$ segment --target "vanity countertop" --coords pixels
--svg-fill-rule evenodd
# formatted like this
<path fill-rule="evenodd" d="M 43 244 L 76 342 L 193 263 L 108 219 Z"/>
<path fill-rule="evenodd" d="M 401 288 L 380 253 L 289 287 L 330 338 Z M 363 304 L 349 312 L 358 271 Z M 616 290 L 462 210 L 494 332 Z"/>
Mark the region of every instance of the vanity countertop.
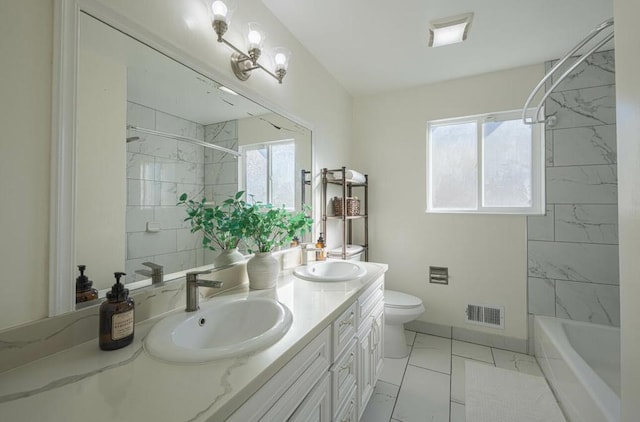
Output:
<path fill-rule="evenodd" d="M 136 325 L 134 344 L 119 350 L 109 352 L 99 351 L 97 339 L 0 374 L 0 420 L 7 421 L 160 421 L 222 421 L 229 416 L 310 341 L 355 300 L 360 292 L 384 274 L 388 267 L 384 264 L 364 263 L 369 273 L 361 279 L 344 282 L 320 283 L 301 280 L 289 273 L 282 274 L 275 290 L 251 291 L 245 285 L 226 293 L 239 296 L 255 295 L 275 297 L 293 312 L 293 324 L 285 336 L 271 347 L 251 355 L 225 359 L 202 364 L 181 364 L 158 361 L 143 350 L 143 339 L 153 325 L 166 314 Z"/>

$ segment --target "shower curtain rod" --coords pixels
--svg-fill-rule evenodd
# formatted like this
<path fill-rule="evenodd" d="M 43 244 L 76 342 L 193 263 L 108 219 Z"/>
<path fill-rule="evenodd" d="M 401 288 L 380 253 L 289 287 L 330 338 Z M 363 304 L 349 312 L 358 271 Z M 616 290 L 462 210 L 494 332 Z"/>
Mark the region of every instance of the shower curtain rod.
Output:
<path fill-rule="evenodd" d="M 158 131 L 150 129 L 138 127 L 131 125 L 127 125 L 127 129 L 130 130 L 142 133 L 161 136 L 169 138 L 187 142 L 207 148 L 218 150 L 232 155 L 236 157 L 240 157 L 243 155 L 236 151 L 213 144 L 207 143 L 203 141 L 192 138 L 174 134 L 166 132 Z"/>
<path fill-rule="evenodd" d="M 553 127 L 556 123 L 556 117 L 551 115 L 548 119 L 541 115 L 541 111 L 546 100 L 553 92 L 560 83 L 584 61 L 592 54 L 597 51 L 614 38 L 614 19 L 610 18 L 599 25 L 595 28 L 569 52 L 562 59 L 558 61 L 532 91 L 526 101 L 522 111 L 522 120 L 524 124 L 546 123 L 549 127 Z M 612 28 L 610 33 L 604 33 L 604 37 L 586 52 L 578 56 L 572 65 L 558 77 L 556 73 L 564 64 L 593 39 L 608 28 Z M 553 76 L 554 82 L 539 102 L 532 116 L 528 116 L 529 107 L 535 96 Z"/>

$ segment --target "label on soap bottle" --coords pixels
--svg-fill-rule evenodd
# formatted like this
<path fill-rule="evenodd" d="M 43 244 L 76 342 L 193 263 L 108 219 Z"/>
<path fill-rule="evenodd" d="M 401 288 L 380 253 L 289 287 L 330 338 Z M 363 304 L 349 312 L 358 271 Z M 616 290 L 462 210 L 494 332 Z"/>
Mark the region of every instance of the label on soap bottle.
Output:
<path fill-rule="evenodd" d="M 113 315 L 112 320 L 112 340 L 118 340 L 126 337 L 130 335 L 134 332 L 134 310 L 130 310 L 125 312 Z"/>

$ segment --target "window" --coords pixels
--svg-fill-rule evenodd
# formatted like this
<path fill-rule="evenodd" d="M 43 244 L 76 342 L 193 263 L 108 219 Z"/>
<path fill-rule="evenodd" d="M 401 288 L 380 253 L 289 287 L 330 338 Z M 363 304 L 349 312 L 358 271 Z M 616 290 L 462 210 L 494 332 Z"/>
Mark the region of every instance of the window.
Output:
<path fill-rule="evenodd" d="M 465 117 L 427 122 L 427 212 L 466 213 L 544 214 L 544 142 L 540 125 L 526 125 L 522 122 L 519 111 Z"/>
<path fill-rule="evenodd" d="M 284 205 L 286 209 L 295 209 L 295 140 L 286 140 L 277 142 L 246 146 L 241 149 L 244 153 L 243 179 L 246 193 L 257 201 L 268 203 L 278 206 Z"/>

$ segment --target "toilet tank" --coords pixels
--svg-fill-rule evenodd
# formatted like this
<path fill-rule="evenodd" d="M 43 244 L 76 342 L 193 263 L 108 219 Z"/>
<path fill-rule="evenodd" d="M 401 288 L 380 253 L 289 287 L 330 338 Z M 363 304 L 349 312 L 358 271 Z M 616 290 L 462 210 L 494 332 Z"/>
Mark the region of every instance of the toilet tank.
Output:
<path fill-rule="evenodd" d="M 348 244 L 346 252 L 347 255 L 346 260 L 349 261 L 361 261 L 362 254 L 364 250 L 363 246 L 359 245 L 354 245 Z M 342 246 L 335 248 L 328 251 L 328 257 L 336 259 L 342 259 Z"/>

